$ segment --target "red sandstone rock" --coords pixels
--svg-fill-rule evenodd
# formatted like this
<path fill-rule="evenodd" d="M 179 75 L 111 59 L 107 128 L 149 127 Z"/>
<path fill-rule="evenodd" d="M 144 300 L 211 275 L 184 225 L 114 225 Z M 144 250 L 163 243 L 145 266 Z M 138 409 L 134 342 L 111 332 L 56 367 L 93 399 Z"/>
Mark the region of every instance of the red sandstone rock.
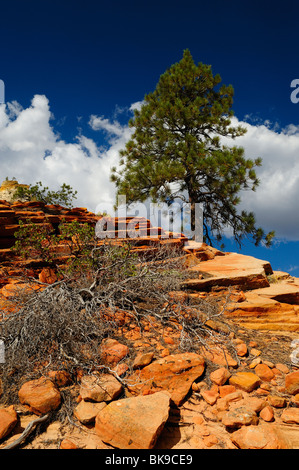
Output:
<path fill-rule="evenodd" d="M 211 372 L 210 377 L 211 381 L 218 385 L 224 385 L 231 376 L 231 374 L 227 368 L 223 367 Z"/>
<path fill-rule="evenodd" d="M 242 342 L 242 343 L 236 345 L 236 351 L 238 356 L 243 357 L 247 355 L 248 354 L 248 350 L 246 344 Z"/>
<path fill-rule="evenodd" d="M 145 367 L 140 371 L 136 371 L 129 379 L 128 390 L 134 395 L 139 394 L 152 393 L 164 390 L 170 392 L 172 400 L 177 406 L 181 404 L 191 388 L 193 382 L 203 374 L 205 365 L 203 357 L 195 353 L 183 353 L 179 354 L 174 354 L 158 360 Z"/>
<path fill-rule="evenodd" d="M 291 400 L 294 405 L 298 407 L 299 407 L 299 393 L 297 394 L 293 396 L 292 396 Z M 0 392 L 1 394 L 1 390 L 0 388 Z"/>
<path fill-rule="evenodd" d="M 274 407 L 275 408 L 283 408 L 286 404 L 286 399 L 283 397 L 275 395 L 268 395 L 267 399 L 270 405 Z"/>
<path fill-rule="evenodd" d="M 104 362 L 108 364 L 115 365 L 122 359 L 127 356 L 129 352 L 129 348 L 125 345 L 120 343 L 116 340 L 110 338 L 104 339 L 101 344 L 101 348 L 102 358 Z"/>
<path fill-rule="evenodd" d="M 210 361 L 220 366 L 227 366 L 227 365 L 235 368 L 238 366 L 238 362 L 232 357 L 224 347 L 221 348 L 216 346 L 210 345 L 207 347 L 203 346 L 199 349 L 201 354 L 205 359 Z"/>
<path fill-rule="evenodd" d="M 29 381 L 24 383 L 19 391 L 19 399 L 22 404 L 27 405 L 32 412 L 39 415 L 48 413 L 48 412 L 56 409 L 60 406 L 61 400 L 61 396 L 59 391 L 51 380 L 43 377 L 42 378 Z"/>
<path fill-rule="evenodd" d="M 277 363 L 276 365 L 275 363 L 275 368 L 281 372 L 285 374 L 287 374 L 291 371 L 289 369 L 285 364 Z"/>
<path fill-rule="evenodd" d="M 217 399 L 219 396 L 218 388 L 217 385 L 214 389 L 213 387 L 209 390 L 201 390 L 201 395 L 204 399 L 209 405 L 213 405 L 216 403 Z"/>
<path fill-rule="evenodd" d="M 238 390 L 238 391 L 230 393 L 218 399 L 217 402 L 216 406 L 217 410 L 221 412 L 224 411 L 228 410 L 233 403 L 239 402 L 241 401 L 243 397 L 242 392 Z"/>
<path fill-rule="evenodd" d="M 218 440 L 216 436 L 214 435 L 210 435 L 208 436 L 204 436 L 203 439 L 204 444 L 209 448 L 213 446 L 218 444 Z"/>
<path fill-rule="evenodd" d="M 117 398 L 121 394 L 122 390 L 122 386 L 118 380 L 113 376 L 109 374 L 105 374 L 101 375 L 87 375 L 81 378 L 80 394 L 83 400 L 91 401 L 100 402 L 107 401 L 111 401 Z"/>
<path fill-rule="evenodd" d="M 74 449 L 78 449 L 78 447 L 72 440 L 68 439 L 64 439 L 61 441 L 60 448 L 61 449 L 69 449 L 73 450 Z"/>
<path fill-rule="evenodd" d="M 260 364 L 258 364 L 255 368 L 255 374 L 263 381 L 270 381 L 274 378 L 274 374 L 272 371 L 266 364 L 262 363 Z"/>
<path fill-rule="evenodd" d="M 128 370 L 129 370 L 129 366 L 125 363 L 123 362 L 118 364 L 113 368 L 113 372 L 114 372 L 120 377 L 125 376 Z"/>
<path fill-rule="evenodd" d="M 221 398 L 222 398 L 230 394 L 235 392 L 236 390 L 235 386 L 231 385 L 221 385 L 223 386 L 219 386 L 219 393 Z"/>
<path fill-rule="evenodd" d="M 285 380 L 285 386 L 287 393 L 291 394 L 292 395 L 297 395 L 295 394 L 299 393 L 299 370 L 286 375 Z"/>
<path fill-rule="evenodd" d="M 268 287 L 269 283 L 266 276 L 272 273 L 272 269 L 269 263 L 252 257 L 236 253 L 229 253 L 222 257 L 215 257 L 214 259 L 203 262 L 199 265 L 191 268 L 192 271 L 209 274 L 210 275 L 203 279 L 194 279 L 184 282 L 184 286 L 197 290 L 207 290 L 214 286 L 228 286 L 237 285 L 247 289 L 255 289 L 263 287 Z"/>
<path fill-rule="evenodd" d="M 39 278 L 40 282 L 48 284 L 52 284 L 57 281 L 57 277 L 55 272 L 53 269 L 49 268 L 43 268 L 39 275 Z"/>
<path fill-rule="evenodd" d="M 0 439 L 2 439 L 9 435 L 17 423 L 18 420 L 16 410 L 15 412 L 14 406 L 8 406 L 10 407 L 0 409 Z"/>
<path fill-rule="evenodd" d="M 286 408 L 283 412 L 281 416 L 281 418 L 284 423 L 291 424 L 299 424 L 299 409 L 297 408 Z"/>
<path fill-rule="evenodd" d="M 292 285 L 285 280 L 276 284 L 272 284 L 268 287 L 260 288 L 246 292 L 246 301 L 229 306 L 226 314 L 230 319 L 234 319 L 245 326 L 256 329 L 263 330 L 299 331 L 299 327 L 298 312 L 299 308 L 297 299 L 299 294 L 299 283 L 297 279 Z M 276 295 L 285 291 L 289 293 L 288 297 L 284 298 L 278 295 Z"/>
<path fill-rule="evenodd" d="M 265 407 L 267 403 L 265 399 L 254 396 L 251 396 L 246 394 L 245 397 L 236 404 L 234 403 L 231 404 L 231 408 L 233 408 L 237 406 L 240 407 L 245 407 L 253 411 L 257 414 Z"/>
<path fill-rule="evenodd" d="M 169 394 L 162 392 L 158 392 L 150 395 L 128 398 L 112 402 L 96 415 L 95 430 L 102 441 L 114 447 L 122 449 L 152 449 L 155 445 L 158 438 L 161 433 L 169 415 L 170 398 Z"/>
<path fill-rule="evenodd" d="M 248 426 L 244 426 L 240 429 L 236 431 L 231 434 L 231 440 L 238 448 L 243 449 L 288 449 L 289 445 L 283 437 L 279 432 L 278 428 L 276 428 L 274 424 L 264 423 L 257 426 L 253 425 Z"/>
<path fill-rule="evenodd" d="M 2 288 L 0 292 L 4 297 L 9 298 L 20 295 L 25 294 L 29 294 L 35 291 L 42 290 L 42 287 L 38 285 L 37 285 L 18 282 L 14 283 L 8 284 L 3 287 Z"/>
<path fill-rule="evenodd" d="M 149 352 L 151 353 L 139 354 L 137 355 L 134 361 L 133 365 L 133 369 L 136 369 L 144 367 L 150 364 L 153 358 L 154 354 L 155 353 Z"/>
<path fill-rule="evenodd" d="M 48 375 L 50 379 L 54 382 L 57 387 L 64 387 L 71 384 L 72 383 L 72 379 L 70 374 L 67 371 L 63 370 L 58 370 L 60 371 L 50 371 Z"/>
<path fill-rule="evenodd" d="M 257 388 L 260 383 L 260 379 L 256 374 L 249 372 L 238 372 L 230 378 L 229 381 L 230 384 L 245 391 L 250 392 L 256 388 Z"/>
<path fill-rule="evenodd" d="M 268 405 L 261 410 L 261 411 L 259 415 L 264 421 L 269 422 L 274 421 L 274 412 L 272 407 Z"/>
<path fill-rule="evenodd" d="M 82 400 L 77 406 L 74 411 L 74 416 L 83 424 L 87 424 L 94 423 L 96 417 L 98 413 L 104 409 L 107 405 L 105 402 L 97 403 L 89 402 Z"/>
<path fill-rule="evenodd" d="M 239 406 L 234 409 L 227 412 L 222 418 L 222 422 L 226 427 L 231 428 L 236 428 L 240 427 L 244 425 L 256 424 L 258 420 L 256 413 L 249 408 L 244 406 Z"/>

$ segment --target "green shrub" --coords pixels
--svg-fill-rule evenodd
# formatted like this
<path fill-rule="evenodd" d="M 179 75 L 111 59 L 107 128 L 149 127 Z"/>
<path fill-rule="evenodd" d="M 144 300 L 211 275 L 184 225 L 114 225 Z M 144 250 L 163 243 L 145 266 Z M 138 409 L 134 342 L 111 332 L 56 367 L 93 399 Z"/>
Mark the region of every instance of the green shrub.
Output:
<path fill-rule="evenodd" d="M 47 204 L 58 204 L 67 207 L 72 207 L 72 202 L 76 197 L 78 191 L 73 191 L 72 187 L 64 183 L 61 185 L 60 189 L 56 191 L 51 190 L 46 186 L 44 188 L 41 182 L 38 182 L 34 185 L 29 185 L 29 187 L 19 186 L 16 191 L 13 198 L 15 200 L 25 200 L 30 201 L 34 200 L 43 202 Z"/>

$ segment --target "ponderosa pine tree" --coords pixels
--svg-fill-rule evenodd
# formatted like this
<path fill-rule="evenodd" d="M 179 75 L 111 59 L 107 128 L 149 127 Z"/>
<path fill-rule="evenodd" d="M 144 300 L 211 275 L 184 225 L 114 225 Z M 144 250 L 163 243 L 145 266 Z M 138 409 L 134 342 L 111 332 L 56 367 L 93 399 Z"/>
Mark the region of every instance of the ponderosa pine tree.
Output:
<path fill-rule="evenodd" d="M 254 213 L 245 211 L 237 212 L 237 207 L 240 202 L 239 194 L 241 190 L 248 189 L 255 190 L 259 183 L 254 167 L 261 166 L 261 159 L 245 159 L 243 147 L 223 145 L 222 137 L 236 138 L 245 134 L 246 130 L 243 126 L 231 127 L 232 109 L 234 91 L 232 86 L 221 85 L 221 77 L 212 73 L 211 66 L 200 63 L 196 65 L 189 50 L 185 50 L 181 61 L 171 66 L 160 78 L 155 90 L 145 96 L 141 110 L 134 110 L 134 117 L 128 124 L 134 129 L 132 137 L 121 152 L 120 168 L 112 168 L 111 180 L 116 183 L 117 195 L 125 195 L 127 203 L 143 202 L 149 199 L 154 202 L 170 202 L 177 198 L 191 205 L 191 230 L 195 230 L 195 203 L 203 203 L 203 223 L 204 239 L 212 245 L 214 239 L 222 241 L 224 227 L 230 227 L 236 241 L 240 244 L 245 236 L 252 239 L 257 246 L 262 240 L 269 246 L 275 232 L 265 234 L 263 228 L 257 228 Z"/>

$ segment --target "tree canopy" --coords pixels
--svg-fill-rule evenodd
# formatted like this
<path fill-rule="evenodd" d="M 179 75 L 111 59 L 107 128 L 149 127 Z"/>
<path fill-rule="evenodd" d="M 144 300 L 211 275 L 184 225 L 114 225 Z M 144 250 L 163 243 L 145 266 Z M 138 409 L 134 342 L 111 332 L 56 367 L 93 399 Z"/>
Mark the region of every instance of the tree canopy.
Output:
<path fill-rule="evenodd" d="M 77 191 L 74 191 L 71 186 L 64 183 L 61 186 L 59 190 L 55 191 L 51 190 L 46 186 L 44 187 L 41 182 L 38 182 L 34 185 L 29 185 L 29 187 L 22 186 L 18 186 L 16 191 L 14 195 L 14 200 L 23 200 L 32 201 L 32 200 L 44 202 L 47 204 L 58 204 L 67 207 L 71 208 L 73 199 L 77 198 Z"/>
<path fill-rule="evenodd" d="M 230 228 L 236 241 L 240 244 L 245 236 L 252 239 L 257 246 L 261 241 L 270 246 L 274 231 L 266 234 L 262 228 L 256 226 L 254 212 L 237 211 L 237 206 L 241 203 L 239 191 L 250 189 L 255 191 L 259 183 L 255 170 L 262 163 L 260 158 L 252 159 L 245 158 L 244 148 L 224 144 L 223 138 L 234 139 L 247 133 L 244 127 L 231 125 L 234 88 L 221 83 L 221 77 L 212 73 L 211 66 L 200 63 L 196 65 L 189 50 L 186 49 L 180 62 L 174 64 L 161 76 L 155 90 L 145 96 L 141 109 L 134 110 L 134 118 L 130 120 L 129 126 L 133 128 L 133 134 L 120 154 L 120 167 L 112 169 L 111 180 L 115 182 L 117 189 L 117 195 L 125 195 L 127 203 L 144 202 L 149 199 L 153 202 L 171 202 L 178 198 L 185 203 L 189 203 L 191 208 L 191 230 L 195 229 L 195 203 L 203 203 L 203 229 L 205 241 L 212 244 L 215 239 L 220 243 L 225 228 Z"/>

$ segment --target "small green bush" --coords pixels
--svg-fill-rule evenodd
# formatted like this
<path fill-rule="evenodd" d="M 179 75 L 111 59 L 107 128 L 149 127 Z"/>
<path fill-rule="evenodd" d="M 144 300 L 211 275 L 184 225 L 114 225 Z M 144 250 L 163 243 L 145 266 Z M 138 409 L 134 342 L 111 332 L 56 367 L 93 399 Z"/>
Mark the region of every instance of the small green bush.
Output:
<path fill-rule="evenodd" d="M 47 204 L 58 204 L 67 207 L 72 207 L 72 202 L 77 196 L 77 191 L 72 190 L 71 186 L 64 183 L 61 186 L 59 190 L 55 191 L 51 190 L 46 186 L 44 187 L 40 181 L 35 184 L 31 185 L 27 188 L 23 186 L 19 186 L 16 191 L 13 198 L 15 200 L 25 200 L 30 201 L 34 200 L 43 202 Z"/>

